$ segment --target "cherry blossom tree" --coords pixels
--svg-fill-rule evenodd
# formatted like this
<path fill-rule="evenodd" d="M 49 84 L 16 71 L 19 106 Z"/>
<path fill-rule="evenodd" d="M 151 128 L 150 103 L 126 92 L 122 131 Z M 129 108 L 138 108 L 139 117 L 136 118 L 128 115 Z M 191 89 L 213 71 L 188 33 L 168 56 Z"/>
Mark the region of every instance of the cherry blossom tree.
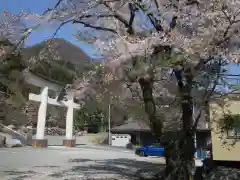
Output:
<path fill-rule="evenodd" d="M 108 84 L 113 81 L 125 79 L 127 75 L 128 84 L 124 87 L 129 89 L 133 83 L 137 83 L 141 91 L 146 113 L 150 122 L 153 131 L 157 137 L 161 139 L 164 126 L 162 119 L 157 116 L 157 108 L 155 98 L 156 94 L 164 93 L 171 96 L 172 92 L 167 89 L 161 81 L 163 77 L 174 77 L 177 83 L 176 90 L 177 96 L 180 101 L 182 127 L 178 141 L 173 144 L 166 144 L 166 158 L 167 162 L 166 179 L 175 174 L 175 179 L 190 179 L 193 166 L 193 156 L 195 151 L 194 144 L 194 136 L 200 114 L 193 118 L 193 106 L 195 99 L 193 96 L 194 89 L 204 89 L 206 90 L 201 99 L 202 103 L 206 105 L 210 97 L 214 91 L 218 83 L 220 76 L 224 72 L 223 66 L 230 62 L 238 63 L 239 51 L 240 0 L 180 0 L 176 1 L 170 0 L 83 0 L 59 0 L 54 8 L 50 8 L 40 16 L 37 17 L 48 22 L 58 22 L 59 25 L 54 36 L 62 26 L 68 23 L 79 24 L 79 31 L 75 34 L 76 38 L 82 41 L 94 44 L 98 49 L 104 60 L 100 68 L 104 71 L 103 83 Z M 93 84 L 92 81 L 96 81 L 96 71 L 92 71 L 85 76 L 85 81 L 77 81 L 72 87 L 81 95 Z M 167 147 L 177 147 L 173 151 Z"/>

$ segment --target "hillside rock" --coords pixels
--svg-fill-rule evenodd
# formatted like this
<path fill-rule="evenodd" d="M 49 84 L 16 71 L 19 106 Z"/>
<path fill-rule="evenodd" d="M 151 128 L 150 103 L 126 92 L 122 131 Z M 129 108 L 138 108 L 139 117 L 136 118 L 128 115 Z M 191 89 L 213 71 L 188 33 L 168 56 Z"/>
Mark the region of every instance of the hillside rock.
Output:
<path fill-rule="evenodd" d="M 23 146 L 20 140 L 16 139 L 7 139 L 6 143 L 6 147 L 10 148 L 17 147 L 23 147 Z"/>
<path fill-rule="evenodd" d="M 5 147 L 5 136 L 2 134 L 0 134 L 0 147 Z"/>
<path fill-rule="evenodd" d="M 6 126 L 11 129 L 15 129 L 16 127 L 14 125 L 10 124 L 11 125 Z"/>
<path fill-rule="evenodd" d="M 2 143 L 0 145 L 3 146 L 10 148 L 17 147 L 21 147 L 23 146 L 20 140 L 14 138 L 10 135 L 9 134 L 0 132 L 0 138 Z M 4 145 L 3 141 L 5 137 L 6 138 L 5 142 L 6 141 Z"/>

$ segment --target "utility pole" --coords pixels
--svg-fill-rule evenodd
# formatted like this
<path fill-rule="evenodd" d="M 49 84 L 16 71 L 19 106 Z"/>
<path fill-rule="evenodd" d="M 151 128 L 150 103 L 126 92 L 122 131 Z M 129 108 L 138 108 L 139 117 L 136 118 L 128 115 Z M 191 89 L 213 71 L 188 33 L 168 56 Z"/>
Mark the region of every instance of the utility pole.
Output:
<path fill-rule="evenodd" d="M 108 144 L 111 145 L 111 131 L 110 133 L 111 129 L 111 123 L 110 125 L 111 121 L 111 105 L 109 102 L 108 109 Z"/>
<path fill-rule="evenodd" d="M 102 113 L 101 114 L 101 132 L 104 132 L 104 126 L 103 128 L 104 124 Z"/>
<path fill-rule="evenodd" d="M 193 110 L 192 113 L 193 123 L 194 125 L 196 120 L 195 117 L 195 105 L 193 102 Z M 197 143 L 196 130 L 194 133 L 194 145 L 196 150 L 197 150 Z M 197 158 L 197 154 L 195 151 L 194 157 L 195 155 L 195 158 Z"/>

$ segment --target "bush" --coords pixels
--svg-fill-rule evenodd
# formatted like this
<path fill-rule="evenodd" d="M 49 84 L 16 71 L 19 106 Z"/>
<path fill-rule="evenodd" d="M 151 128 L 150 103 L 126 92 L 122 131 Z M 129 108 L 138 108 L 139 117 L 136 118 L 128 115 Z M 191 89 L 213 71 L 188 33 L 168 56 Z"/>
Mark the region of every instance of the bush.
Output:
<path fill-rule="evenodd" d="M 133 147 L 132 143 L 128 143 L 126 146 L 127 149 L 133 149 Z"/>

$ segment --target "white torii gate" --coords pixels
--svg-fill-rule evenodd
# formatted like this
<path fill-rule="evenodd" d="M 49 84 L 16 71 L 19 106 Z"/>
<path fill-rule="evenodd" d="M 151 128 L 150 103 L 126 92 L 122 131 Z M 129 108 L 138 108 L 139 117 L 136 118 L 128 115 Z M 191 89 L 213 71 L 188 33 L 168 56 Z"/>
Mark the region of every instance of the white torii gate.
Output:
<path fill-rule="evenodd" d="M 66 124 L 66 135 L 64 140 L 63 141 L 63 145 L 68 147 L 72 147 L 75 146 L 75 140 L 73 137 L 73 117 L 74 109 L 79 109 L 81 105 L 74 103 L 74 98 L 73 94 L 68 96 L 68 101 L 57 101 L 57 98 L 55 99 L 48 97 L 48 87 L 44 87 L 40 95 L 31 93 L 29 95 L 29 100 L 40 102 L 39 110 L 38 111 L 37 130 L 36 135 L 36 139 L 33 140 L 32 146 L 35 147 L 47 147 L 47 139 L 44 139 L 45 127 L 46 122 L 47 104 L 49 104 L 63 107 L 67 107 Z"/>

